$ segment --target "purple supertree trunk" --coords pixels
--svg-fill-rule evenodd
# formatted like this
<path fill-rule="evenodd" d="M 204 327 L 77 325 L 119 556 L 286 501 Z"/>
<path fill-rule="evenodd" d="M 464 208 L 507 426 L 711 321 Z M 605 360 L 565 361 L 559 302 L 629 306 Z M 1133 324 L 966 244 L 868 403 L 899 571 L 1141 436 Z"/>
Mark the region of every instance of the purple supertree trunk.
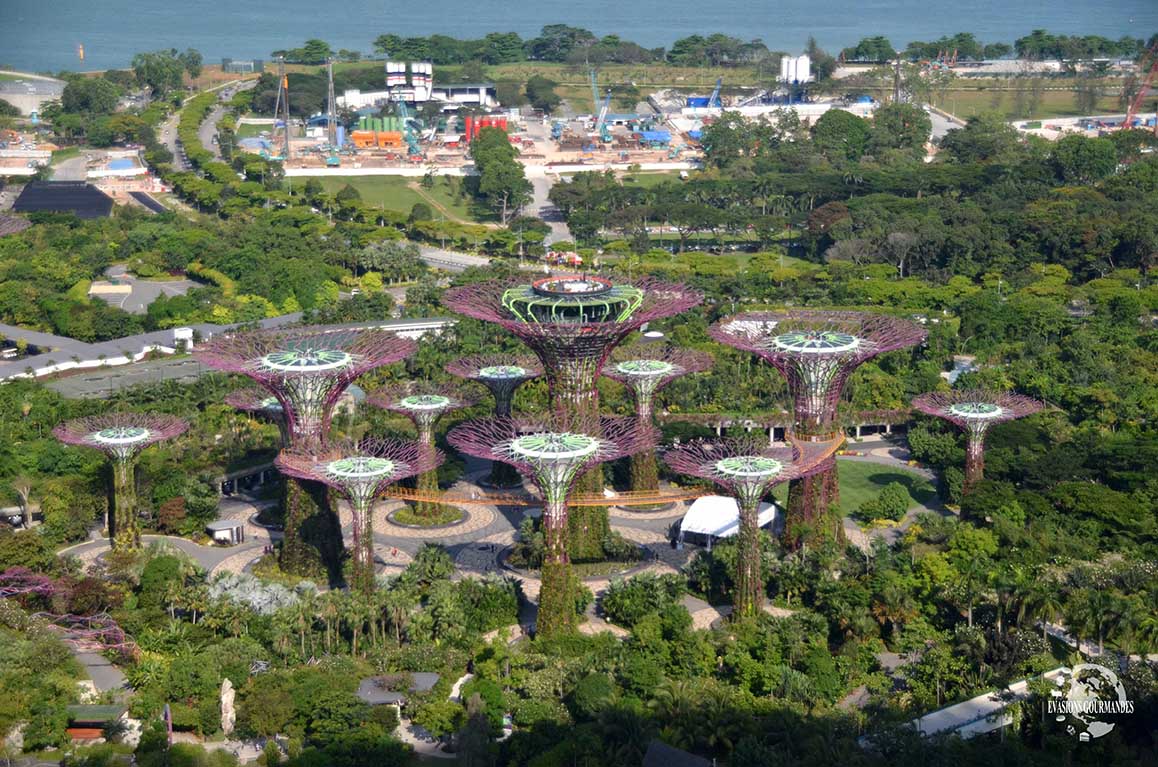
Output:
<path fill-rule="evenodd" d="M 141 544 L 135 482 L 135 463 L 140 451 L 157 442 L 174 438 L 185 432 L 188 425 L 181 419 L 170 416 L 122 412 L 71 420 L 59 424 L 53 432 L 57 439 L 67 444 L 89 447 L 100 450 L 108 455 L 112 464 L 113 486 L 113 511 L 109 518 L 108 526 L 114 549 L 137 550 Z"/>
<path fill-rule="evenodd" d="M 710 369 L 713 359 L 707 353 L 667 346 L 642 345 L 618 350 L 612 362 L 604 370 L 604 375 L 623 384 L 631 391 L 636 407 L 636 417 L 642 423 L 653 424 L 653 403 L 657 392 L 680 377 Z M 636 492 L 657 491 L 659 487 L 658 467 L 655 452 L 645 451 L 631 457 L 631 489 Z"/>
<path fill-rule="evenodd" d="M 879 354 L 920 344 L 926 336 L 924 329 L 914 322 L 884 315 L 844 311 L 793 310 L 779 313 L 765 312 L 741 314 L 722 320 L 708 331 L 715 340 L 756 354 L 779 370 L 786 379 L 794 408 L 794 431 L 799 438 L 825 441 L 844 438 L 836 419 L 837 407 L 848 379 L 858 366 Z M 816 526 L 839 501 L 839 485 L 834 458 L 821 471 L 790 484 L 788 518 L 784 540 L 790 545 L 796 545 L 817 533 Z"/>
<path fill-rule="evenodd" d="M 373 504 L 389 486 L 400 480 L 435 469 L 445 459 L 440 451 L 431 450 L 416 442 L 368 438 L 363 440 L 332 443 L 328 445 L 302 443 L 282 451 L 276 461 L 279 468 L 289 476 L 326 485 L 341 494 L 350 504 L 353 521 L 353 561 L 349 580 L 351 585 L 364 593 L 371 593 L 375 590 L 374 573 L 372 513 Z"/>
<path fill-rule="evenodd" d="M 566 417 L 589 423 L 598 418 L 599 402 L 596 382 L 612 349 L 644 324 L 681 313 L 701 303 L 703 295 L 684 286 L 648 279 L 616 283 L 593 276 L 553 276 L 528 283 L 521 281 L 493 281 L 453 288 L 445 292 L 442 301 L 449 309 L 463 315 L 500 325 L 524 342 L 541 360 L 549 385 L 553 410 Z M 597 560 L 603 558 L 603 541 L 610 529 L 605 507 L 591 507 L 571 516 L 571 557 Z M 583 489 L 594 494 L 602 488 L 602 479 L 597 473 L 590 473 L 583 481 Z"/>
<path fill-rule="evenodd" d="M 367 399 L 368 404 L 403 415 L 412 421 L 418 434 L 419 443 L 429 452 L 435 451 L 435 426 L 444 414 L 473 406 L 477 400 L 474 393 L 460 387 L 434 384 L 427 382 L 411 382 L 383 388 L 369 395 Z M 437 469 L 433 468 L 417 476 L 417 489 L 422 493 L 437 495 L 439 490 Z M 429 518 L 436 516 L 440 509 L 439 504 L 431 500 L 418 500 L 415 505 L 417 515 Z"/>
<path fill-rule="evenodd" d="M 510 417 L 512 413 L 512 403 L 515 392 L 524 383 L 543 375 L 543 369 L 538 360 L 527 356 L 497 355 L 474 355 L 456 359 L 445 366 L 446 371 L 457 377 L 479 383 L 487 387 L 494 399 L 494 417 Z M 508 464 L 498 461 L 492 461 L 488 483 L 494 487 L 503 488 L 517 486 L 520 482 L 519 474 Z"/>
<path fill-rule="evenodd" d="M 965 432 L 966 438 L 966 454 L 965 473 L 962 492 L 968 495 L 983 478 L 985 437 L 991 426 L 1037 413 L 1044 408 L 1043 403 L 1028 397 L 1011 393 L 985 390 L 952 390 L 954 391 L 929 393 L 914 398 L 913 407 L 923 413 L 946 420 Z"/>
<path fill-rule="evenodd" d="M 547 549 L 542 571 L 537 632 L 546 636 L 571 630 L 575 624 L 575 579 L 571 570 L 571 555 L 568 544 L 569 517 L 568 497 L 576 490 L 577 478 L 601 464 L 654 446 L 656 434 L 654 427 L 641 425 L 633 419 L 601 419 L 597 422 L 579 423 L 574 417 L 555 414 L 539 420 L 519 420 L 496 418 L 467 421 L 451 430 L 448 439 L 455 448 L 467 454 L 511 464 L 539 488 L 544 500 L 543 532 Z"/>
<path fill-rule="evenodd" d="M 248 376 L 279 400 L 289 445 L 305 441 L 324 442 L 328 436 L 333 409 L 351 382 L 364 373 L 412 355 L 417 347 L 414 342 L 378 329 L 352 329 L 333 331 L 306 328 L 246 332 L 217 336 L 195 349 L 195 355 L 208 367 Z M 280 561 L 282 569 L 294 575 L 315 575 L 319 563 L 325 563 L 327 552 L 342 545 L 322 485 L 288 480 L 284 505 L 284 533 Z M 322 532 L 309 542 L 301 529 L 311 519 Z M 336 563 L 329 556 L 331 569 Z"/>
<path fill-rule="evenodd" d="M 758 518 L 761 499 L 776 485 L 802 477 L 818 470 L 822 464 L 838 447 L 839 441 L 796 443 L 789 448 L 770 448 L 761 441 L 742 439 L 716 442 L 698 442 L 672 449 L 665 454 L 664 461 L 676 472 L 713 481 L 734 497 L 739 510 L 738 553 L 736 566 L 733 617 L 740 619 L 754 617 L 763 607 L 764 584 Z"/>

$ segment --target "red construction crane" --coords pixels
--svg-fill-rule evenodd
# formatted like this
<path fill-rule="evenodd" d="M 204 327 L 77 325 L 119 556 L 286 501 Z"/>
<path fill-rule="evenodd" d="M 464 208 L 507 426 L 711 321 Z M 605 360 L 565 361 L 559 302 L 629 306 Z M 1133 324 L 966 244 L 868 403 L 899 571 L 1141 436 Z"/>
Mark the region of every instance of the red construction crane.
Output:
<path fill-rule="evenodd" d="M 1150 67 L 1146 75 L 1143 79 L 1136 95 L 1132 101 L 1121 129 L 1129 129 L 1136 115 L 1140 109 L 1152 83 L 1158 73 L 1158 41 L 1149 50 Z M 1154 132 L 1158 136 L 1158 114 L 1156 114 Z M 1144 66 L 1145 58 L 1144 56 L 1140 65 Z"/>

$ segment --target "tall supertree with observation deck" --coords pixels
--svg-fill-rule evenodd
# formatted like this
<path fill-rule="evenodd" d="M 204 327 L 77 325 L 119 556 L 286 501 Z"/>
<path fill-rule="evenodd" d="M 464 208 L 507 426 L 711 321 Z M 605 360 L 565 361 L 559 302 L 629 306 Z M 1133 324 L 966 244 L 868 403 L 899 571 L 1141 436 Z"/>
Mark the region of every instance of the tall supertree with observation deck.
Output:
<path fill-rule="evenodd" d="M 786 380 L 794 408 L 794 434 L 798 439 L 824 441 L 844 438 L 837 420 L 837 407 L 849 377 L 861 364 L 883 353 L 917 345 L 926 339 L 926 331 L 915 322 L 880 314 L 846 311 L 791 310 L 783 312 L 744 313 L 722 320 L 708 331 L 719 342 L 754 353 L 779 370 Z M 823 470 L 790 483 L 786 540 L 796 542 L 802 533 L 840 500 L 835 458 L 830 458 Z"/>
<path fill-rule="evenodd" d="M 682 376 L 708 370 L 714 361 L 710 354 L 676 347 L 644 345 L 619 350 L 603 372 L 604 376 L 617 381 L 629 388 L 634 398 L 637 419 L 644 423 L 653 423 L 653 405 L 656 392 Z M 655 453 L 648 451 L 631 457 L 631 490 L 636 491 L 655 491 L 659 488 L 657 463 Z"/>
<path fill-rule="evenodd" d="M 423 382 L 410 382 L 383 388 L 370 394 L 367 399 L 368 404 L 406 416 L 412 421 L 417 431 L 419 444 L 432 455 L 435 450 L 435 426 L 445 413 L 473 406 L 477 400 L 473 393 L 459 387 Z M 434 495 L 438 490 L 437 464 L 429 470 L 418 475 L 417 490 Z M 420 499 L 416 504 L 416 514 L 429 517 L 438 511 L 438 504 Z"/>
<path fill-rule="evenodd" d="M 352 563 L 349 580 L 351 586 L 365 593 L 374 591 L 374 575 L 372 509 L 374 503 L 390 485 L 400 480 L 436 469 L 445 458 L 440 451 L 428 449 L 418 442 L 367 438 L 356 441 L 338 441 L 327 444 L 304 442 L 283 450 L 276 459 L 276 465 L 288 476 L 327 485 L 347 500 L 352 511 Z"/>
<path fill-rule="evenodd" d="M 657 435 L 653 426 L 624 418 L 593 419 L 584 422 L 567 415 L 552 414 L 541 420 L 520 420 L 508 418 L 493 418 L 468 421 L 453 428 L 448 437 L 450 444 L 463 453 L 510 464 L 537 486 L 544 500 L 543 523 L 546 552 L 542 567 L 537 630 L 545 636 L 572 629 L 575 624 L 575 588 L 568 543 L 568 499 L 577 488 L 577 478 L 606 462 L 653 448 Z"/>
<path fill-rule="evenodd" d="M 491 393 L 494 400 L 494 417 L 510 417 L 514 393 L 523 384 L 543 375 L 543 369 L 538 361 L 530 357 L 498 354 L 481 354 L 458 358 L 444 366 L 447 372 L 459 378 L 476 382 L 486 387 Z M 494 461 L 488 483 L 496 487 L 509 487 L 519 483 L 519 475 L 510 465 L 503 462 Z"/>
<path fill-rule="evenodd" d="M 761 499 L 776 485 L 804 477 L 820 469 L 838 447 L 839 440 L 824 442 L 795 442 L 790 447 L 774 448 L 759 441 L 746 438 L 713 442 L 696 442 L 670 449 L 663 458 L 670 468 L 679 473 L 712 481 L 734 497 L 739 510 L 738 552 L 735 577 L 733 616 L 739 618 L 755 616 L 762 609 L 764 580 L 762 576 L 758 518 Z"/>
<path fill-rule="evenodd" d="M 947 392 L 933 392 L 915 397 L 912 402 L 913 407 L 923 413 L 946 420 L 966 433 L 966 454 L 965 473 L 962 491 L 967 494 L 984 478 L 984 449 L 986 433 L 994 425 L 1024 417 L 1041 411 L 1044 406 L 1041 401 L 1013 393 L 983 390 L 954 390 Z"/>
<path fill-rule="evenodd" d="M 299 329 L 255 331 L 218 335 L 194 350 L 194 354 L 205 364 L 215 369 L 247 376 L 275 397 L 281 406 L 285 433 L 291 446 L 303 440 L 324 442 L 328 434 L 334 407 L 353 380 L 369 371 L 412 355 L 418 346 L 414 342 L 378 329 L 353 329 L 334 331 L 303 328 Z M 292 480 L 286 483 L 284 534 L 281 552 L 281 569 L 293 574 L 310 575 L 315 569 L 319 554 L 333 544 L 335 527 L 319 484 Z M 312 545 L 302 529 L 312 519 L 319 529 Z"/>
<path fill-rule="evenodd" d="M 108 525 L 112 546 L 116 550 L 137 550 L 141 545 L 135 483 L 135 464 L 139 453 L 150 445 L 177 437 L 187 430 L 187 422 L 172 416 L 122 412 L 69 420 L 58 425 L 52 433 L 63 443 L 99 449 L 108 456 L 112 464 L 113 496 L 113 508 Z"/>
<path fill-rule="evenodd" d="M 676 315 L 701 303 L 702 294 L 685 286 L 651 279 L 617 282 L 599 277 L 566 275 L 547 277 L 531 282 L 493 281 L 453 288 L 445 292 L 442 301 L 449 309 L 465 316 L 500 325 L 524 342 L 540 358 L 547 378 L 553 410 L 576 419 L 591 420 L 599 415 L 599 401 L 596 383 L 612 350 L 630 334 L 648 322 Z M 592 507 L 572 516 L 571 555 L 576 558 L 601 559 L 603 539 L 610 533 L 606 508 Z M 597 492 L 602 484 L 598 476 L 593 473 L 584 479 L 586 491 Z"/>

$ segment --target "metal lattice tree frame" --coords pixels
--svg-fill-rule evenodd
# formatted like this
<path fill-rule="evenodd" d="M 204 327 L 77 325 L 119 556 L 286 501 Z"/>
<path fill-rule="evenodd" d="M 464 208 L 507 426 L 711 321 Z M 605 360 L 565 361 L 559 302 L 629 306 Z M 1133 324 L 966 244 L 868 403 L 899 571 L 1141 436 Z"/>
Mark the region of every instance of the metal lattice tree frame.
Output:
<path fill-rule="evenodd" d="M 364 373 L 412 355 L 418 345 L 384 330 L 354 329 L 329 332 L 307 328 L 303 329 L 257 331 L 217 336 L 195 349 L 195 355 L 208 367 L 249 377 L 275 397 L 281 405 L 288 445 L 303 440 L 324 441 L 328 435 L 333 409 L 351 382 Z M 286 482 L 284 530 L 280 565 L 289 574 L 314 575 L 319 559 L 324 562 L 332 548 L 340 547 L 334 520 L 320 486 L 294 481 Z M 303 534 L 303 525 L 316 526 L 316 534 Z M 337 556 L 329 556 L 331 566 Z"/>
<path fill-rule="evenodd" d="M 793 310 L 784 312 L 745 313 L 725 319 L 710 328 L 709 333 L 716 341 L 756 354 L 780 371 L 786 380 L 794 408 L 794 433 L 799 439 L 812 440 L 842 439 L 843 435 L 837 420 L 837 406 L 849 377 L 861 364 L 883 353 L 917 345 L 925 339 L 926 331 L 917 323 L 885 315 L 846 311 Z M 840 500 L 835 459 L 830 459 L 824 469 L 790 483 L 786 540 L 794 544 Z"/>
<path fill-rule="evenodd" d="M 774 486 L 806 476 L 820 469 L 840 442 L 800 442 L 786 448 L 772 448 L 760 441 L 745 438 L 712 442 L 696 442 L 669 450 L 663 458 L 669 467 L 679 473 L 712 481 L 734 497 L 739 509 L 738 553 L 736 566 L 733 616 L 740 618 L 755 616 L 762 608 L 764 580 L 762 574 L 758 519 L 760 501 Z"/>
<path fill-rule="evenodd" d="M 277 425 L 281 436 L 281 443 L 283 447 L 289 443 L 284 410 L 279 400 L 267 390 L 257 387 L 249 387 L 228 393 L 224 399 L 225 403 L 239 410 L 261 416 Z"/>
<path fill-rule="evenodd" d="M 435 427 L 440 418 L 448 412 L 473 406 L 477 400 L 472 394 L 458 387 L 422 382 L 413 382 L 383 388 L 371 394 L 367 399 L 368 404 L 406 416 L 413 422 L 417 431 L 419 443 L 428 451 L 435 451 Z M 418 491 L 433 494 L 438 493 L 438 480 L 436 467 L 418 475 L 417 485 Z M 418 501 L 414 511 L 421 516 L 431 517 L 438 513 L 439 505 L 428 501 Z"/>
<path fill-rule="evenodd" d="M 920 395 L 912 400 L 913 407 L 923 413 L 946 420 L 966 433 L 966 459 L 963 492 L 967 494 L 983 479 L 985 435 L 991 426 L 1024 417 L 1041 411 L 1044 406 L 1041 402 L 1025 396 L 1012 393 L 982 390 L 956 390 L 948 392 L 937 392 Z"/>
<path fill-rule="evenodd" d="M 108 456 L 112 464 L 113 486 L 113 512 L 110 516 L 108 525 L 114 549 L 138 550 L 141 544 L 137 508 L 134 470 L 137 456 L 149 445 L 176 437 L 186 431 L 187 423 L 177 417 L 124 412 L 76 419 L 61 423 L 52 432 L 62 442 L 101 450 Z"/>
<path fill-rule="evenodd" d="M 543 375 L 543 368 L 537 360 L 529 357 L 509 355 L 487 355 L 483 354 L 459 358 L 444 366 L 447 372 L 457 377 L 482 384 L 490 391 L 494 399 L 494 417 L 510 417 L 514 393 L 524 383 Z M 518 473 L 508 464 L 493 460 L 489 484 L 499 488 L 515 486 L 520 481 Z"/>
<path fill-rule="evenodd" d="M 353 522 L 353 561 L 350 580 L 352 586 L 367 594 L 374 590 L 372 507 L 388 486 L 400 480 L 436 469 L 445 459 L 441 451 L 428 449 L 419 442 L 368 438 L 359 441 L 337 442 L 325 446 L 301 444 L 283 450 L 276 459 L 276 465 L 288 476 L 324 484 L 340 493 L 350 503 Z"/>
<path fill-rule="evenodd" d="M 524 342 L 541 360 L 549 385 L 552 407 L 578 420 L 597 418 L 600 409 L 596 382 L 611 351 L 632 332 L 649 322 L 675 315 L 699 305 L 703 295 L 685 286 L 649 279 L 613 283 L 603 278 L 584 276 L 561 276 L 541 279 L 529 284 L 521 281 L 494 281 L 453 288 L 445 292 L 442 301 L 449 309 L 465 316 L 500 325 Z M 572 516 L 572 555 L 595 559 L 602 555 L 602 542 L 610 530 L 606 507 L 589 507 Z M 598 493 L 601 483 L 598 475 L 588 475 L 583 490 Z"/>
<path fill-rule="evenodd" d="M 366 372 L 408 357 L 417 350 L 416 342 L 374 328 L 331 331 L 308 329 L 260 331 L 216 336 L 196 349 L 194 353 L 203 364 L 216 369 L 247 376 L 274 395 L 281 404 L 291 442 L 301 439 L 324 440 L 328 432 L 334 406 L 352 381 Z"/>
<path fill-rule="evenodd" d="M 678 378 L 689 374 L 706 371 L 711 367 L 713 360 L 711 355 L 703 352 L 666 346 L 643 346 L 619 351 L 604 370 L 603 375 L 623 384 L 631 390 L 635 402 L 637 419 L 648 424 L 653 423 L 653 403 L 656 392 Z M 655 452 L 647 451 L 631 457 L 631 490 L 636 491 L 657 491 L 659 486 L 658 470 Z"/>
<path fill-rule="evenodd" d="M 575 586 L 568 543 L 568 497 L 575 491 L 578 477 L 606 462 L 653 448 L 657 436 L 655 428 L 630 419 L 604 418 L 583 423 L 567 415 L 555 414 L 544 419 L 526 421 L 507 418 L 482 419 L 465 422 L 451 430 L 448 439 L 455 448 L 467 454 L 510 464 L 537 486 L 544 499 L 543 526 L 546 550 L 542 571 L 537 630 L 547 636 L 571 629 L 575 624 Z"/>

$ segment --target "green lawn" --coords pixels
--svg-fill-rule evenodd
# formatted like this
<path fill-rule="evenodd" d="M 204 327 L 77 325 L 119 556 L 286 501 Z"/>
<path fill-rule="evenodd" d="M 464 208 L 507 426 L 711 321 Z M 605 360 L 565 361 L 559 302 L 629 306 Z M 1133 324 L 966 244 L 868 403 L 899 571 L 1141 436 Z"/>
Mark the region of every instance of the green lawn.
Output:
<path fill-rule="evenodd" d="M 244 138 L 257 137 L 263 132 L 268 132 L 272 131 L 273 125 L 251 124 L 239 124 L 236 133 L 238 139 Z"/>
<path fill-rule="evenodd" d="M 431 203 L 428 199 L 410 185 L 419 182 L 416 178 L 396 176 L 325 176 L 317 178 L 327 193 L 335 193 L 348 184 L 358 190 L 364 203 L 373 206 L 383 205 L 386 209 L 408 212 L 418 202 Z M 445 179 L 436 179 L 434 188 L 422 191 L 444 209 L 445 213 L 432 204 L 435 215 L 450 213 L 449 218 L 455 218 L 470 222 L 477 220 L 470 210 L 466 202 L 452 196 Z"/>
<path fill-rule="evenodd" d="M 865 461 L 838 459 L 837 463 L 840 483 L 840 497 L 842 512 L 849 515 L 866 501 L 875 498 L 884 487 L 892 482 L 898 482 L 905 486 L 913 499 L 910 508 L 920 504 L 931 504 L 936 498 L 936 491 L 931 482 L 916 473 L 897 467 L 893 467 Z M 779 503 L 785 503 L 787 499 L 787 485 L 781 485 L 772 493 Z"/>
<path fill-rule="evenodd" d="M 643 171 L 635 173 L 629 173 L 623 178 L 625 185 L 629 186 L 649 188 L 671 181 L 678 181 L 680 177 L 680 171 Z"/>
<path fill-rule="evenodd" d="M 1012 91 L 978 90 L 949 91 L 936 105 L 964 119 L 983 112 L 997 111 L 1007 119 L 1045 119 L 1067 116 L 1079 116 L 1083 114 L 1075 107 L 1075 93 L 1071 91 L 1042 91 L 1037 107 L 1028 115 L 1018 109 L 1016 94 Z M 1100 97 L 1095 114 L 1110 114 L 1123 112 L 1116 93 Z M 1032 101 L 1030 94 L 1026 94 L 1026 102 Z"/>

